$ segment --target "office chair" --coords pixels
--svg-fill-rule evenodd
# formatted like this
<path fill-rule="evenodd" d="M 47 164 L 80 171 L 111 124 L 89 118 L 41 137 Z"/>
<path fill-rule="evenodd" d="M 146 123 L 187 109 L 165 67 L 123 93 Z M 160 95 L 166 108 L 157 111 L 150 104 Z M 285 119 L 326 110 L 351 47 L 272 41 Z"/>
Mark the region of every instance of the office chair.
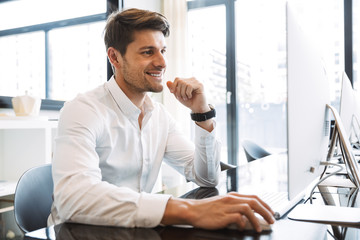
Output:
<path fill-rule="evenodd" d="M 53 184 L 51 164 L 47 164 L 41 166 L 35 167 L 28 170 L 23 174 L 19 180 L 15 191 L 14 204 L 14 211 L 16 223 L 24 233 L 47 227 L 47 219 L 50 213 L 53 200 L 52 198 L 53 190 Z"/>
<path fill-rule="evenodd" d="M 222 162 L 223 161 L 220 161 L 220 165 L 221 171 L 228 170 L 229 169 L 236 168 L 236 166 L 226 163 Z"/>
<path fill-rule="evenodd" d="M 263 148 L 254 142 L 250 140 L 243 140 L 242 143 L 242 145 L 244 149 L 246 157 L 248 162 L 254 161 L 254 160 L 267 156 L 272 154 Z"/>

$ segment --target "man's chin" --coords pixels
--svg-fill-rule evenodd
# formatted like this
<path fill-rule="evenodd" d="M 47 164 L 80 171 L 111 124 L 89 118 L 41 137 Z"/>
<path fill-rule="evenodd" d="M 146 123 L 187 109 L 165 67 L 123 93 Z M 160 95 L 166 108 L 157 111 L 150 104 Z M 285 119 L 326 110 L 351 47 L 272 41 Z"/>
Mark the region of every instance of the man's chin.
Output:
<path fill-rule="evenodd" d="M 164 85 L 158 85 L 160 86 L 153 87 L 152 86 L 149 90 L 149 92 L 157 93 L 162 92 L 164 87 L 162 86 Z"/>

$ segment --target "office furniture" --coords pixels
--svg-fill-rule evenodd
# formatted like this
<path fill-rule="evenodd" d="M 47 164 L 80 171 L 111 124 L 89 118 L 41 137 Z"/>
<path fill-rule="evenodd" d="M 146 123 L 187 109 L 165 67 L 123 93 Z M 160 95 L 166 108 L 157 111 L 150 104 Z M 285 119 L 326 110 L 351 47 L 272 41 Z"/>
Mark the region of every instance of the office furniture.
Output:
<path fill-rule="evenodd" d="M 250 140 L 247 139 L 242 141 L 242 145 L 244 149 L 247 160 L 249 162 L 253 161 L 257 159 L 262 158 L 271 154 L 271 153 L 267 151 L 256 143 Z"/>
<path fill-rule="evenodd" d="M 217 230 L 206 230 L 189 227 L 180 227 L 176 226 L 158 227 L 150 229 L 142 228 L 132 228 L 130 229 L 118 227 L 96 226 L 83 224 L 67 223 L 57 225 L 27 233 L 24 239 L 65 239 L 69 240 L 74 239 L 119 239 L 145 239 L 152 240 L 169 239 L 173 240 L 180 239 L 234 239 L 275 239 L 310 240 L 314 239 L 319 240 L 326 239 L 327 225 L 294 221 L 290 220 L 285 216 L 274 224 L 271 231 L 259 233 L 252 231 L 241 232 L 236 230 L 225 229 Z M 237 191 L 241 193 L 250 193 L 251 190 L 268 191 L 281 191 L 286 189 L 286 181 L 283 177 L 286 172 L 286 161 L 273 155 L 266 158 L 222 172 L 218 186 L 215 188 L 202 188 L 193 183 L 189 182 L 176 187 L 162 191 L 161 193 L 170 194 L 177 197 L 190 198 L 196 199 L 210 197 L 226 193 L 232 191 Z M 260 166 L 270 170 L 261 175 L 257 174 Z M 278 167 L 283 164 L 285 167 Z"/>
<path fill-rule="evenodd" d="M 22 231 L 27 232 L 33 231 L 37 229 L 47 227 L 47 219 L 51 211 L 53 187 L 51 164 L 44 165 L 32 168 L 25 172 L 21 177 L 16 188 L 14 202 L 14 206 L 15 220 Z"/>
<path fill-rule="evenodd" d="M 30 168 L 51 162 L 53 140 L 55 135 L 58 123 L 57 121 L 50 121 L 46 118 L 38 117 L 0 117 L 0 180 L 3 180 L 11 182 L 17 182 L 21 175 Z"/>
<path fill-rule="evenodd" d="M 229 169 L 236 168 L 236 166 L 226 163 L 225 163 L 221 161 L 220 160 L 220 165 L 221 171 L 224 171 Z"/>

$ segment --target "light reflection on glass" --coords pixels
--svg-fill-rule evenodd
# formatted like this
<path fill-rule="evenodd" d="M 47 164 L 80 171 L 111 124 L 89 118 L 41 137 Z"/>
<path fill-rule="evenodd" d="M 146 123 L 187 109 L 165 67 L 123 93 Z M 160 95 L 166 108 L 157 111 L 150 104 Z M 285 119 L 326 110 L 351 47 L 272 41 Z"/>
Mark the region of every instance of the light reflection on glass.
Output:
<path fill-rule="evenodd" d="M 104 22 L 95 23 L 57 29 L 49 32 L 50 52 L 50 85 L 49 94 L 51 99 L 58 100 L 69 100 L 73 98 L 79 93 L 90 90 L 107 81 L 106 62 L 106 53 L 102 35 L 105 24 Z"/>
<path fill-rule="evenodd" d="M 45 97 L 45 57 L 44 32 L 34 32 L 23 34 L 13 35 L 0 38 L 0 64 L 1 68 L 0 75 L 0 95 L 5 96 L 15 96 L 27 94 L 38 97 L 43 98 Z"/>

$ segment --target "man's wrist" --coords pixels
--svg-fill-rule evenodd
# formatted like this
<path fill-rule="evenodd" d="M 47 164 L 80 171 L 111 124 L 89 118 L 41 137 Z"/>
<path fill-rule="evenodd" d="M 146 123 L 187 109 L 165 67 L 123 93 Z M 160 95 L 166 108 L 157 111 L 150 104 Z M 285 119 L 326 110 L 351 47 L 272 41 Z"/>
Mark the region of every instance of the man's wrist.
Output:
<path fill-rule="evenodd" d="M 166 206 L 165 210 L 164 215 L 161 221 L 161 224 L 167 225 L 182 224 L 189 224 L 188 216 L 187 216 L 189 212 L 189 207 L 191 204 L 191 200 L 188 200 L 176 198 L 170 198 Z"/>
<path fill-rule="evenodd" d="M 191 115 L 191 119 L 197 122 L 201 122 L 214 118 L 216 116 L 216 112 L 214 107 L 213 106 L 209 104 L 208 106 L 208 110 L 206 110 L 203 112 L 193 112 L 189 115 Z"/>

